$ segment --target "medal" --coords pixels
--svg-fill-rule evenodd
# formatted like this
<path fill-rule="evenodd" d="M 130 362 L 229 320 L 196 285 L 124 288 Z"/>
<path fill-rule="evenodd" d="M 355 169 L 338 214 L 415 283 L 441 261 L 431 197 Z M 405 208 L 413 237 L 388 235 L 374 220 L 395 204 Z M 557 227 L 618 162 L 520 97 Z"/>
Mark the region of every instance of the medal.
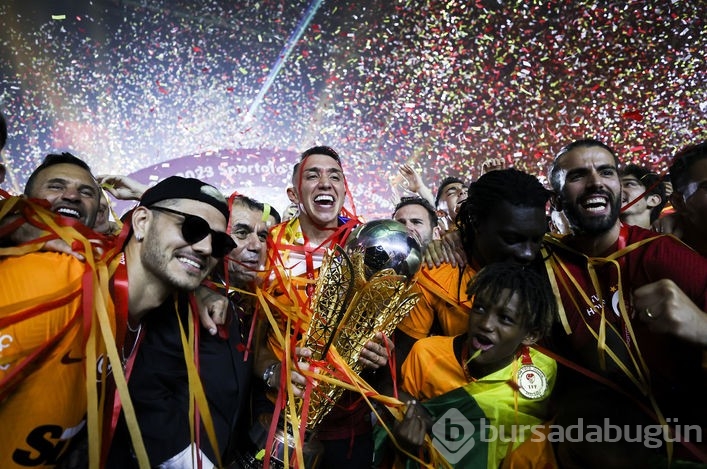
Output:
<path fill-rule="evenodd" d="M 537 367 L 531 364 L 532 365 L 522 365 L 518 371 L 517 380 L 519 391 L 524 397 L 530 399 L 538 399 L 544 397 L 548 388 L 548 382 L 544 372 Z"/>
<path fill-rule="evenodd" d="M 533 364 L 528 346 L 523 346 L 520 352 L 521 360 L 521 365 L 517 373 L 517 384 L 519 392 L 526 398 L 531 399 L 538 399 L 542 398 L 546 395 L 548 387 L 548 381 L 544 372 L 539 368 Z"/>

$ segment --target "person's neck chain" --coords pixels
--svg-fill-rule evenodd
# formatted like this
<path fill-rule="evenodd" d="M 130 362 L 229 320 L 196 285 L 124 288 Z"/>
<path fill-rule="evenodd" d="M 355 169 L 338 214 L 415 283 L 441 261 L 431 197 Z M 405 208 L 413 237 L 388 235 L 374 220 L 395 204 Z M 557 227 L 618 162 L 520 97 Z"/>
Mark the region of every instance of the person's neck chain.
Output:
<path fill-rule="evenodd" d="M 133 329 L 130 326 L 129 321 L 127 326 L 129 331 L 135 336 L 133 343 L 128 354 L 126 356 L 125 351 L 126 349 L 124 344 L 121 351 L 123 368 L 128 360 L 134 352 L 139 340 L 142 327 L 142 321 L 138 324 L 137 328 Z"/>

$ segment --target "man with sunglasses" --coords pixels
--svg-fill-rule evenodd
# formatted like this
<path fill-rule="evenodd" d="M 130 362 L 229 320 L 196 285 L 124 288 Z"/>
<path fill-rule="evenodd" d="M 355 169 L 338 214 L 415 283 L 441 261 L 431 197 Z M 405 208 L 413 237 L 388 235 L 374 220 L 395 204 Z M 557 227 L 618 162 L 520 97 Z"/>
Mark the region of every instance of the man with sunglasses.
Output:
<path fill-rule="evenodd" d="M 143 323 L 164 304 L 172 304 L 174 293 L 194 291 L 223 256 L 236 246 L 225 232 L 228 209 L 224 196 L 215 188 L 195 179 L 170 177 L 147 191 L 128 219 L 129 236 L 122 249 L 117 249 L 110 239 L 104 246 L 107 258 L 101 259 L 98 253 L 87 254 L 85 263 L 63 253 L 37 251 L 22 255 L 12 248 L 0 250 L 0 273 L 3 279 L 0 283 L 0 336 L 4 338 L 0 357 L 0 418 L 3 423 L 0 432 L 0 467 L 50 466 L 59 462 L 69 446 L 69 441 L 86 426 L 85 414 L 102 410 L 89 408 L 91 402 L 98 402 L 95 387 L 86 385 L 86 378 L 101 379 L 102 370 L 119 370 L 130 360 L 134 350 L 144 334 Z M 45 227 L 76 245 L 93 246 L 82 232 L 61 225 Z M 40 206 L 28 204 L 32 222 L 51 220 L 55 215 Z M 108 364 L 106 358 L 110 336 L 115 336 L 119 362 Z M 94 353 L 98 355 L 98 364 L 86 363 Z M 99 428 L 89 428 L 88 435 L 100 435 Z M 87 329 L 93 323 L 98 333 L 89 335 Z M 21 200 L 12 197 L 4 202 L 20 204 Z M 114 299 L 102 297 L 109 291 Z"/>
<path fill-rule="evenodd" d="M 214 335 L 204 327 L 197 329 L 199 374 L 210 412 L 218 448 L 214 448 L 208 438 L 205 425 L 201 424 L 200 436 L 193 441 L 190 432 L 188 374 L 181 351 L 181 335 L 174 302 L 167 302 L 144 319 L 146 333 L 137 352 L 129 384 L 130 392 L 151 464 L 163 467 L 196 467 L 197 461 L 192 459 L 192 443 L 198 445 L 204 468 L 219 461 L 227 466 L 240 437 L 249 428 L 245 420 L 251 380 L 251 360 L 246 358 L 249 328 L 254 305 L 247 293 L 254 290 L 258 275 L 264 267 L 268 229 L 275 221 L 268 206 L 242 195 L 232 196 L 229 222 L 231 235 L 239 243 L 215 269 L 208 284 L 222 295 L 207 296 L 211 302 L 226 299 L 225 316 Z M 131 446 L 125 421 L 121 420 L 112 445 L 107 467 L 114 468 L 138 467 L 132 455 Z M 184 327 L 188 324 L 181 309 L 180 315 Z"/>

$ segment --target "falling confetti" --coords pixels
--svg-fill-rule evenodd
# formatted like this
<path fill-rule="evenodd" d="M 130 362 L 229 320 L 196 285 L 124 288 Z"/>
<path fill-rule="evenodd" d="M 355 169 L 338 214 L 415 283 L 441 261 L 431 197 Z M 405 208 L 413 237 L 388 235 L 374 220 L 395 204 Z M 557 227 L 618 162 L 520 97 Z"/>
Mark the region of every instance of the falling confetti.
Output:
<path fill-rule="evenodd" d="M 0 109 L 9 119 L 10 137 L 2 158 L 9 166 L 8 182 L 18 192 L 32 169 L 50 151 L 69 150 L 86 159 L 95 172 L 128 174 L 193 154 L 198 169 L 198 155 L 250 151 L 255 155 L 295 154 L 312 145 L 326 144 L 338 149 L 355 187 L 351 187 L 359 214 L 389 216 L 393 192 L 389 179 L 405 161 L 423 169 L 423 179 L 433 188 L 446 175 L 460 175 L 469 181 L 479 176 L 483 162 L 494 157 L 544 178 L 553 154 L 563 145 L 577 138 L 597 137 L 615 148 L 625 162 L 638 162 L 663 173 L 676 149 L 707 138 L 707 28 L 704 17 L 707 0 L 659 2 L 548 1 L 508 2 L 481 0 L 322 2 L 300 36 L 295 34 L 312 0 L 124 2 L 97 0 L 58 15 L 31 11 L 18 0 L 0 5 L 1 53 Z M 283 168 L 266 181 L 275 190 L 284 191 L 294 159 L 275 162 Z M 223 190 L 247 189 L 263 183 L 235 173 Z"/>

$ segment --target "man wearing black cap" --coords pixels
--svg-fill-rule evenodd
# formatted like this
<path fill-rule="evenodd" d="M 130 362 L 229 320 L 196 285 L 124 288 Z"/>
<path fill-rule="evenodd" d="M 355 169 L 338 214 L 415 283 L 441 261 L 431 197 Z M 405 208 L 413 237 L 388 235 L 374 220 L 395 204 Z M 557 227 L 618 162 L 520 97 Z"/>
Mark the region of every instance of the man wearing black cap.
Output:
<path fill-rule="evenodd" d="M 200 436 L 191 439 L 189 408 L 191 399 L 188 372 L 182 350 L 180 325 L 176 318 L 178 313 L 184 330 L 188 328 L 186 295 L 180 295 L 177 308 L 171 298 L 144 318 L 143 322 L 146 332 L 137 352 L 129 383 L 130 393 L 151 466 L 168 467 L 196 467 L 200 456 L 203 467 L 211 467 L 217 463 L 228 464 L 235 445 L 244 441 L 243 434 L 249 429 L 245 419 L 250 387 L 251 365 L 245 354 L 250 316 L 253 305 L 239 293 L 253 289 L 258 273 L 265 263 L 267 227 L 272 224 L 263 204 L 243 196 L 233 196 L 230 217 L 231 235 L 238 239 L 238 247 L 228 254 L 226 266 L 217 267 L 212 278 L 219 285 L 234 287 L 228 296 L 228 309 L 225 324 L 219 328 L 217 335 L 212 335 L 203 328 L 194 328 L 198 344 L 198 371 L 208 405 L 216 439 L 215 445 L 209 441 L 206 424 L 199 426 Z M 120 420 L 107 462 L 107 468 L 123 468 L 138 467 L 134 458 L 125 421 Z M 228 279 L 222 276 L 228 271 Z M 205 409 L 199 409 L 203 417 Z"/>
<path fill-rule="evenodd" d="M 161 305 L 175 292 L 194 290 L 222 257 L 233 249 L 236 243 L 225 232 L 228 209 L 225 197 L 215 188 L 195 179 L 170 177 L 149 190 L 126 222 L 128 239 L 122 248 L 104 243 L 104 256 L 99 258 L 90 241 L 80 233 L 63 226 L 46 226 L 74 246 L 83 246 L 86 262 L 56 252 L 33 252 L 18 256 L 15 249 L 0 250 L 0 274 L 3 279 L 0 286 L 0 335 L 3 345 L 0 355 L 0 418 L 3 423 L 0 430 L 0 467 L 54 465 L 60 460 L 70 441 L 86 424 L 85 416 L 88 411 L 89 443 L 93 449 L 100 444 L 101 434 L 94 417 L 102 411 L 94 405 L 99 401 L 93 381 L 102 380 L 101 371 L 112 370 L 118 382 L 123 363 L 127 361 L 140 338 L 144 316 Z M 4 203 L 21 204 L 45 221 L 55 216 L 44 208 L 13 196 Z M 142 448 L 136 448 L 137 455 L 144 455 Z"/>

